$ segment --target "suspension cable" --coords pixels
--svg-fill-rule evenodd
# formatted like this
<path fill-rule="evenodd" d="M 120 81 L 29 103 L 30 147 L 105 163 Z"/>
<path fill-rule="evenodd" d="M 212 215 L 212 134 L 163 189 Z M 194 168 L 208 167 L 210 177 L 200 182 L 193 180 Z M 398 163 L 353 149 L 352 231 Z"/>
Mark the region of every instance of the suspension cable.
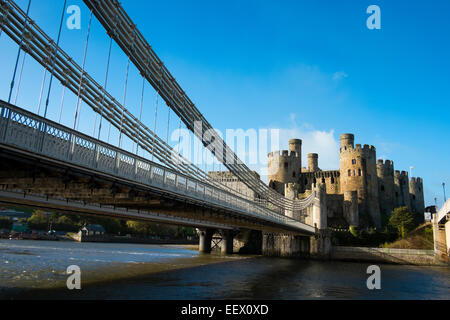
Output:
<path fill-rule="evenodd" d="M 62 113 L 64 103 L 65 95 L 66 86 L 64 85 L 63 84 L 62 96 L 60 106 L 59 118 L 58 122 L 60 125 L 61 121 Z"/>
<path fill-rule="evenodd" d="M 78 127 L 77 122 L 79 115 L 80 112 L 81 114 L 81 105 L 80 107 L 82 85 L 85 73 L 85 65 L 86 59 L 89 40 L 90 33 L 92 20 L 93 12 L 91 11 L 88 28 L 87 38 L 85 44 L 83 62 L 82 67 L 82 71 L 81 73 L 79 87 L 77 97 L 77 101 L 75 113 L 74 118 L 74 123 L 73 128 L 74 130 Z"/>
<path fill-rule="evenodd" d="M 154 128 L 154 130 L 153 132 L 156 134 L 157 119 L 158 115 L 158 100 L 159 94 L 160 93 L 156 92 L 155 113 Z M 154 161 L 154 150 L 155 144 L 153 140 L 152 149 L 152 161 Z"/>
<path fill-rule="evenodd" d="M 178 151 L 177 149 L 178 156 L 178 158 L 180 154 L 180 150 L 181 134 L 181 130 L 182 122 L 181 117 L 179 122 L 178 137 L 178 147 L 177 145 Z M 177 168 L 178 168 L 181 161 L 180 162 L 177 158 Z"/>
<path fill-rule="evenodd" d="M 15 105 L 17 104 L 17 100 L 21 83 L 22 77 L 25 61 L 27 55 L 25 51 L 22 61 L 21 68 L 19 75 L 18 86 L 17 84 L 16 92 L 13 105 L 14 104 Z"/>
<path fill-rule="evenodd" d="M 11 101 L 12 92 L 14 87 L 14 83 L 17 71 L 19 59 L 21 54 L 23 41 L 25 30 L 28 25 L 29 17 L 29 12 L 31 4 L 31 0 L 29 0 L 26 13 L 26 18 L 27 16 L 26 22 L 22 30 L 22 32 L 19 46 L 15 64 L 13 75 L 11 82 L 9 95 L 8 99 L 8 103 L 12 102 Z"/>
<path fill-rule="evenodd" d="M 51 68 L 51 73 L 48 91 L 45 105 L 44 118 L 46 118 L 48 109 L 50 93 L 51 93 L 52 84 L 54 75 L 53 75 L 55 67 L 55 57 L 57 54 L 59 49 L 59 45 L 62 29 L 67 1 L 68 0 L 64 0 L 63 10 L 62 11 L 60 23 L 57 40 L 56 45 L 56 49 L 53 53 L 51 60 L 52 67 Z"/>
<path fill-rule="evenodd" d="M 167 128 L 166 139 L 166 143 L 169 144 L 169 133 L 170 121 L 171 109 L 172 108 L 168 107 L 168 119 Z"/>
<path fill-rule="evenodd" d="M 121 148 L 122 136 L 123 124 L 124 112 L 126 104 L 127 91 L 129 72 L 130 62 L 130 58 L 128 58 L 127 69 L 126 73 L 126 77 L 124 89 L 124 94 L 122 108 L 121 120 L 120 124 L 119 141 L 118 147 Z"/>
<path fill-rule="evenodd" d="M 144 99 L 145 81 L 146 81 L 145 77 L 143 77 L 142 90 L 141 94 L 140 109 L 139 120 L 141 123 L 142 117 L 143 105 Z M 136 155 L 138 155 L 139 145 L 137 141 L 136 144 Z"/>
<path fill-rule="evenodd" d="M 110 42 L 108 56 L 106 72 L 105 79 L 105 84 L 103 88 L 103 92 L 100 110 L 100 119 L 98 133 L 98 138 L 100 141 L 101 127 L 102 129 L 103 112 L 103 108 L 106 92 L 108 80 L 109 70 L 110 66 L 110 62 L 112 46 L 112 37 L 110 37 Z"/>
<path fill-rule="evenodd" d="M 42 102 L 43 92 L 45 85 L 47 70 L 48 69 L 44 68 L 43 78 L 42 80 L 40 92 L 38 103 L 37 113 L 39 116 L 40 112 L 41 102 Z"/>

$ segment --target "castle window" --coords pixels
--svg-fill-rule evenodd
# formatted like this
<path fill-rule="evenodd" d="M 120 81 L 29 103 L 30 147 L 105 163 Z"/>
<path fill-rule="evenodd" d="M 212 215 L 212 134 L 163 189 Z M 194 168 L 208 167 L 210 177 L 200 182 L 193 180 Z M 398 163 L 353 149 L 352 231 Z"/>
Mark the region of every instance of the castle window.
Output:
<path fill-rule="evenodd" d="M 348 173 L 349 178 L 351 175 L 351 170 L 349 168 Z"/>
<path fill-rule="evenodd" d="M 381 191 L 383 191 L 384 193 L 385 189 L 384 185 L 383 184 L 381 187 Z"/>
<path fill-rule="evenodd" d="M 358 169 L 358 176 L 362 176 L 362 170 L 360 169 Z"/>
<path fill-rule="evenodd" d="M 322 183 L 325 184 L 326 183 L 325 178 L 322 178 Z"/>
<path fill-rule="evenodd" d="M 352 159 L 352 164 L 355 165 L 356 165 L 356 159 Z"/>
<path fill-rule="evenodd" d="M 284 164 L 284 168 L 287 169 L 288 167 L 288 162 L 285 162 Z"/>
<path fill-rule="evenodd" d="M 331 184 L 334 184 L 335 182 L 335 181 L 334 177 L 331 177 Z"/>
<path fill-rule="evenodd" d="M 314 185 L 315 186 L 317 182 L 316 178 L 315 177 L 313 181 Z"/>
<path fill-rule="evenodd" d="M 353 176 L 356 176 L 356 170 L 353 170 Z"/>

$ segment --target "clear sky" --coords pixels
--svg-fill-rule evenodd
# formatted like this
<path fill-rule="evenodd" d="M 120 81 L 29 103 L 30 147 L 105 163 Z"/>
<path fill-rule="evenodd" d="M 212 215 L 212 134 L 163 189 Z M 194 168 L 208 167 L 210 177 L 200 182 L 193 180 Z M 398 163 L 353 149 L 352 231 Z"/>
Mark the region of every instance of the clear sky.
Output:
<path fill-rule="evenodd" d="M 222 131 L 228 128 L 279 128 L 284 149 L 289 138 L 303 139 L 304 161 L 308 152 L 319 152 L 319 166 L 323 169 L 338 169 L 339 134 L 355 133 L 355 143 L 375 145 L 378 158 L 394 160 L 396 170 L 412 171 L 413 176 L 423 177 L 426 205 L 434 204 L 435 196 L 441 206 L 443 198 L 442 182 L 450 183 L 450 135 L 449 131 L 450 111 L 450 43 L 450 0 L 401 0 L 285 1 L 196 1 L 176 0 L 154 1 L 122 0 L 122 4 L 131 18 L 192 100 L 214 127 Z M 108 39 L 99 22 L 94 19 L 86 64 L 86 68 L 100 84 L 104 82 Z M 56 37 L 63 0 L 33 0 L 30 15 L 51 37 Z M 63 29 L 61 46 L 81 65 L 90 12 L 80 0 L 69 0 L 67 5 L 78 4 L 82 10 L 82 30 Z M 19 96 L 17 105 L 36 111 L 43 70 L 29 59 L 25 65 L 21 91 L 28 92 Z M 2 76 L 0 82 L 0 97 L 6 101 L 17 48 L 3 34 L 0 39 L 0 53 Z M 113 49 L 111 77 L 121 80 L 111 82 L 109 90 L 122 102 L 126 60 L 116 45 Z M 141 83 L 137 71 L 132 67 L 127 102 L 135 114 L 139 104 Z M 381 30 L 368 30 L 366 8 L 374 3 L 381 8 Z M 52 93 L 50 117 L 57 118 L 61 96 L 60 86 L 56 86 Z M 143 115 L 147 124 L 153 123 L 153 93 L 148 92 L 146 98 L 149 104 Z M 68 97 L 63 117 L 67 125 L 73 115 L 74 97 Z M 85 130 L 91 130 L 95 115 L 86 112 L 81 120 Z M 159 135 L 165 138 L 165 125 L 159 124 Z M 18 4 L 25 10 L 28 0 L 19 0 Z"/>

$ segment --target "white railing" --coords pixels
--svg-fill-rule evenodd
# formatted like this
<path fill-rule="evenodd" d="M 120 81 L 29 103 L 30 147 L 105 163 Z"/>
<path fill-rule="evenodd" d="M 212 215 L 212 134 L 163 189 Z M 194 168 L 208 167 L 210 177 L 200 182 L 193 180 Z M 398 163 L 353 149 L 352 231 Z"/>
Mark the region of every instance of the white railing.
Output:
<path fill-rule="evenodd" d="M 209 184 L 184 175 L 148 160 L 83 134 L 27 111 L 0 101 L 0 144 L 5 145 L 86 168 L 136 182 L 149 187 L 167 191 L 204 202 L 215 206 L 225 208 L 249 216 L 307 231 L 314 232 L 314 227 L 305 224 L 275 212 L 256 203 L 240 197 Z M 313 192 L 310 199 L 304 199 L 305 208 L 311 205 L 315 196 Z"/>
<path fill-rule="evenodd" d="M 446 216 L 446 215 L 450 213 L 450 199 L 448 200 L 447 200 L 443 206 L 439 211 L 437 215 L 438 215 L 438 221 L 441 222 Z"/>

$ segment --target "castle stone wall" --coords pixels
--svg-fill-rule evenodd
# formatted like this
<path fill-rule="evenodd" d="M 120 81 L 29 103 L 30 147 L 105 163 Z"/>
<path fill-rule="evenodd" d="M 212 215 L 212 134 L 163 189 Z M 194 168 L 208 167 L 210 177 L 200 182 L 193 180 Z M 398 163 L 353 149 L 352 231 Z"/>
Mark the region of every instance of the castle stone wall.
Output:
<path fill-rule="evenodd" d="M 396 206 L 395 192 L 394 177 L 394 165 L 393 161 L 388 160 L 384 161 L 382 160 L 378 160 L 377 168 L 378 182 L 380 208 L 380 212 L 386 216 L 390 216 L 393 210 Z"/>

